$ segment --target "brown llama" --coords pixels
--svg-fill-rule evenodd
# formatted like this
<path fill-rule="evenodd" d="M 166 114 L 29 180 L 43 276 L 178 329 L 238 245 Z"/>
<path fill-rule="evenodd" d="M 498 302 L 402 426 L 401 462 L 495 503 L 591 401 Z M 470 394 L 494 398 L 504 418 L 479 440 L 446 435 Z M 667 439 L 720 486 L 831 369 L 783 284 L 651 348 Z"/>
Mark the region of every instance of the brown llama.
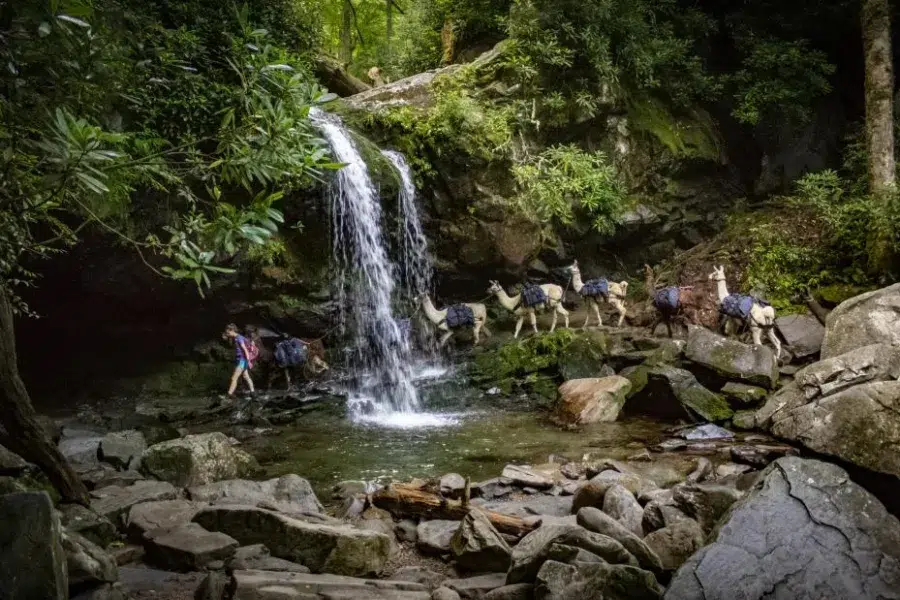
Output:
<path fill-rule="evenodd" d="M 673 337 L 672 324 L 677 321 L 682 322 L 687 329 L 687 324 L 700 325 L 699 313 L 703 303 L 703 294 L 692 286 L 672 286 L 656 290 L 657 280 L 652 268 L 645 264 L 645 284 L 651 303 L 657 312 L 657 316 L 650 326 L 650 334 L 654 335 L 659 323 L 665 323 L 669 339 Z"/>

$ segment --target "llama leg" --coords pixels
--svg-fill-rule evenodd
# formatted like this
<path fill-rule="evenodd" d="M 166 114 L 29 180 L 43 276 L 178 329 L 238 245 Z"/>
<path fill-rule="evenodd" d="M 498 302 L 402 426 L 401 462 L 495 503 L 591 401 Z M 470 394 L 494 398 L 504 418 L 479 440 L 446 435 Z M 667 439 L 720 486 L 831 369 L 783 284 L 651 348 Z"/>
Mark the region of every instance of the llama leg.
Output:
<path fill-rule="evenodd" d="M 623 323 L 626 316 L 627 310 L 623 300 L 617 298 L 614 305 L 619 314 L 619 318 L 617 322 L 617 327 L 621 327 Z"/>
<path fill-rule="evenodd" d="M 481 327 L 481 331 L 484 333 L 486 337 L 492 337 L 492 333 L 487 326 L 485 321 L 483 321 Z"/>
<path fill-rule="evenodd" d="M 755 323 L 750 324 L 750 328 L 752 339 L 754 345 L 762 345 L 762 330 L 760 326 Z"/>
<path fill-rule="evenodd" d="M 781 343 L 776 334 L 773 327 L 769 326 L 767 329 L 767 335 L 769 339 L 772 343 L 776 351 L 776 360 L 780 358 L 781 350 Z"/>
<path fill-rule="evenodd" d="M 591 310 L 593 306 L 593 302 L 589 299 L 585 299 L 585 307 L 586 315 L 582 330 L 586 330 L 589 324 Z"/>
<path fill-rule="evenodd" d="M 452 335 L 454 333 L 451 331 L 447 331 L 442 337 L 439 344 L 439 347 L 443 348 L 446 343 Z"/>
<path fill-rule="evenodd" d="M 672 319 L 670 318 L 666 318 L 665 323 L 669 339 L 673 338 Z"/>
<path fill-rule="evenodd" d="M 480 330 L 483 324 L 477 321 L 476 321 L 473 328 L 474 345 L 478 345 L 480 338 Z"/>
<path fill-rule="evenodd" d="M 521 314 L 518 318 L 515 329 L 514 336 L 515 340 L 518 336 L 522 327 L 524 320 L 524 314 Z"/>
<path fill-rule="evenodd" d="M 662 321 L 662 317 L 658 314 L 656 318 L 653 322 L 650 327 L 650 334 L 651 336 L 655 335 L 655 331 L 658 326 Z"/>
<path fill-rule="evenodd" d="M 565 328 L 569 329 L 569 312 L 563 307 L 561 303 L 556 306 L 556 312 L 563 315 L 564 320 L 564 324 Z"/>
<path fill-rule="evenodd" d="M 602 319 L 598 302 L 594 301 L 592 304 L 593 311 L 597 319 L 598 327 L 603 327 Z"/>
<path fill-rule="evenodd" d="M 529 320 L 532 326 L 532 328 L 535 334 L 538 334 L 538 330 L 536 320 L 536 315 L 534 310 L 530 309 L 528 312 Z M 554 314 L 554 320 L 550 330 L 552 332 L 555 327 L 555 312 Z"/>

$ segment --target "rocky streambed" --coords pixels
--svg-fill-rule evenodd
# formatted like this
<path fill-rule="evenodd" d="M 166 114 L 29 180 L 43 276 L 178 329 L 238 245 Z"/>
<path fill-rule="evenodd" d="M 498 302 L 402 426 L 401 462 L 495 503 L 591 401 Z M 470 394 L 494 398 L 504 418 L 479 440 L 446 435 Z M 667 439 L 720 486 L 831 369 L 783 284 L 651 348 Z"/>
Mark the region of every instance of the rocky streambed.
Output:
<path fill-rule="evenodd" d="M 900 288 L 896 286 L 846 302 L 830 316 L 822 347 L 790 364 L 779 364 L 768 349 L 750 346 L 697 329 L 684 340 L 654 339 L 636 329 L 543 336 L 475 353 L 474 387 L 441 412 L 461 418 L 453 427 L 385 434 L 392 444 L 341 453 L 348 440 L 336 434 L 331 445 L 347 465 L 304 470 L 325 447 L 291 457 L 290 446 L 304 444 L 295 426 L 306 419 L 327 431 L 336 401 L 324 392 L 315 397 L 273 399 L 264 409 L 235 422 L 234 407 L 157 400 L 136 405 L 127 416 L 83 415 L 56 433 L 60 447 L 91 489 L 91 507 L 54 506 L 35 468 L 7 451 L 0 454 L 0 519 L 0 575 L 12 597 L 273 599 L 298 598 L 500 599 L 735 598 L 900 598 L 900 523 L 883 504 L 893 497 L 868 483 L 876 479 L 897 489 L 900 418 L 900 324 L 892 307 L 900 306 Z M 391 464 L 376 472 L 359 468 L 366 454 Z M 461 435 L 458 446 L 441 445 Z"/>

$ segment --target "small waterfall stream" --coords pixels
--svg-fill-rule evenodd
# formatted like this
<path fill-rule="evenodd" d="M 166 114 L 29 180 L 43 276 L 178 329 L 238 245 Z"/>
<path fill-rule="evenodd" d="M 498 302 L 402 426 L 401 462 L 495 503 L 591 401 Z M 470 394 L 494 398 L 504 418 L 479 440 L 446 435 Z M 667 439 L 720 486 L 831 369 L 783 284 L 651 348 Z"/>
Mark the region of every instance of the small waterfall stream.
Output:
<path fill-rule="evenodd" d="M 403 185 L 400 199 L 403 231 L 400 268 L 392 261 L 387 249 L 387 238 L 382 226 L 382 211 L 378 194 L 365 163 L 349 131 L 337 116 L 313 108 L 309 117 L 326 139 L 337 161 L 346 165 L 336 173 L 331 191 L 334 272 L 342 329 L 352 337 L 348 363 L 356 386 L 349 394 L 349 408 L 354 419 L 398 426 L 434 425 L 438 417 L 419 413 L 420 403 L 413 380 L 410 336 L 393 312 L 392 301 L 400 290 L 395 281 L 408 282 L 410 295 L 430 285 L 431 269 L 427 253 L 427 244 L 415 204 L 415 191 L 409 170 L 401 154 L 384 153 L 400 173 Z"/>

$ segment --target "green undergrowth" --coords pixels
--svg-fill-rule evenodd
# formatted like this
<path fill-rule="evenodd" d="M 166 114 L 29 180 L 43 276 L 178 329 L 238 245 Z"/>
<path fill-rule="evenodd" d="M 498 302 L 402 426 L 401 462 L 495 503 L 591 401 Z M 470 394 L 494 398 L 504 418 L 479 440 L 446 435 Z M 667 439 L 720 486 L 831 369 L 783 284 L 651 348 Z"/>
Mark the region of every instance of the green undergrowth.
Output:
<path fill-rule="evenodd" d="M 516 384 L 543 381 L 541 375 L 556 376 L 560 359 L 566 349 L 576 338 L 576 333 L 569 329 L 559 329 L 552 333 L 545 333 L 508 342 L 496 349 L 478 355 L 475 359 L 473 379 L 478 384 L 489 386 L 497 386 L 508 394 Z"/>

